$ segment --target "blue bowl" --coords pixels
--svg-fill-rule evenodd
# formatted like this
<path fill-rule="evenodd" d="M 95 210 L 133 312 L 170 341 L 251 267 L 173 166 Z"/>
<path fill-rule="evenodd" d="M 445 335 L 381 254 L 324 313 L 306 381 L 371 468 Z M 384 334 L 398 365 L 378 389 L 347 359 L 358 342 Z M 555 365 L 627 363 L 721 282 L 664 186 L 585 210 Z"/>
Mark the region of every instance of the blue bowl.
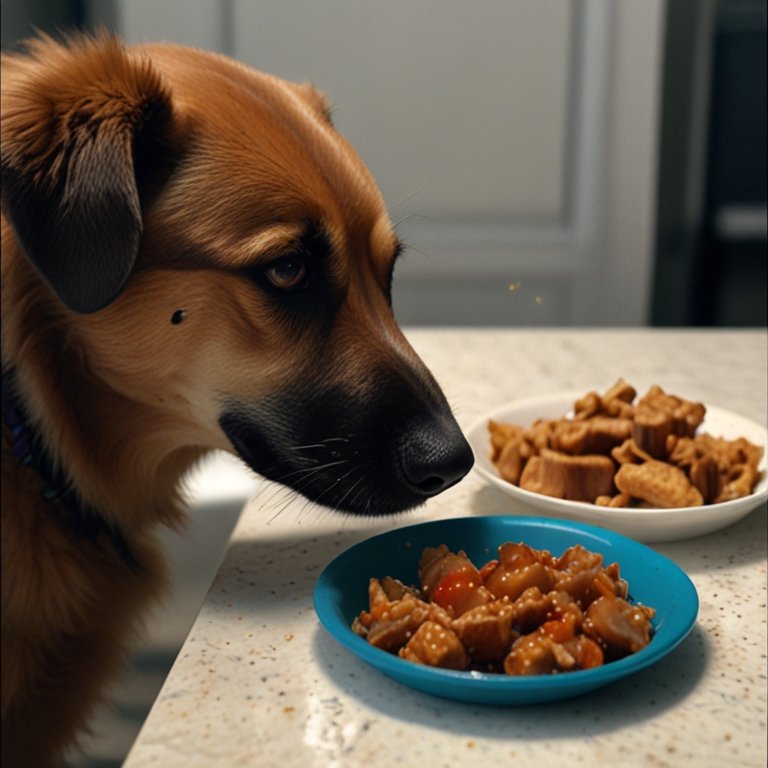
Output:
<path fill-rule="evenodd" d="M 543 703 L 581 695 L 648 667 L 664 657 L 683 641 L 694 625 L 698 611 L 698 594 L 688 576 L 673 562 L 644 545 L 604 529 L 580 523 L 541 518 L 505 516 L 487 516 L 439 520 L 392 530 L 354 545 L 332 561 L 319 576 L 314 592 L 314 607 L 322 624 L 338 642 L 375 668 L 403 684 L 440 697 L 475 703 L 510 705 Z M 370 645 L 350 629 L 353 619 L 367 607 L 368 578 L 389 575 L 408 583 L 416 583 L 419 558 L 424 547 L 445 544 L 452 550 L 463 549 L 478 567 L 497 555 L 497 547 L 508 541 L 523 542 L 537 549 L 545 549 L 557 556 L 576 543 L 603 555 L 606 564 L 618 561 L 622 577 L 628 581 L 631 600 L 655 608 L 654 633 L 649 646 L 630 656 L 590 669 L 552 675 L 518 676 L 437 669 L 409 662 Z"/>

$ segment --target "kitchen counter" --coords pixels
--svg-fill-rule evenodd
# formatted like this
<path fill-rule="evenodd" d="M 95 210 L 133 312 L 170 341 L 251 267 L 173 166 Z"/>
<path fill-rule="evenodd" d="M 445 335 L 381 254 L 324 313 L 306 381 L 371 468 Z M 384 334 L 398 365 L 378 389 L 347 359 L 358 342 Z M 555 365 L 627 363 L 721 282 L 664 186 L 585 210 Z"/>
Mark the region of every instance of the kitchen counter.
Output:
<path fill-rule="evenodd" d="M 391 527 L 442 517 L 521 512 L 517 503 L 472 472 L 464 481 L 414 512 L 384 520 L 351 518 L 317 507 L 273 484 L 263 483 L 254 499 L 245 506 L 220 569 L 187 640 L 125 764 L 125 768 L 217 766 L 280 766 L 284 768 L 367 768 L 513 765 L 560 768 L 564 766 L 733 766 L 763 768 L 766 764 L 766 504 L 727 529 L 691 540 L 650 545 L 685 569 L 699 591 L 699 619 L 685 642 L 653 667 L 585 696 L 553 704 L 524 707 L 484 707 L 443 700 L 408 689 L 373 670 L 335 642 L 318 623 L 311 604 L 315 580 L 326 564 L 351 544 Z M 515 399 L 567 391 L 603 390 L 623 376 L 641 392 L 656 382 L 669 392 L 739 413 L 766 425 L 768 335 L 765 331 L 545 330 L 419 329 L 407 334 L 443 387 L 464 429 L 491 409 Z"/>

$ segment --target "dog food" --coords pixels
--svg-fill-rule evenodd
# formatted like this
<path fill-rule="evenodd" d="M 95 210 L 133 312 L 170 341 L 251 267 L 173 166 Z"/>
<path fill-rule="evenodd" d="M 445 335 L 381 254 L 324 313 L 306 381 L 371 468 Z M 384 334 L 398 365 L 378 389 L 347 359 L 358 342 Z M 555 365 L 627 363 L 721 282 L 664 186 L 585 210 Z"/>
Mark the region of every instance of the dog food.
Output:
<path fill-rule="evenodd" d="M 613 507 L 681 508 L 722 502 L 750 494 L 760 478 L 758 467 L 764 451 L 743 437 L 733 440 L 696 433 L 706 414 L 705 405 L 668 394 L 660 386 L 653 386 L 637 401 L 635 388 L 622 379 L 602 395 L 592 391 L 575 402 L 572 418 L 541 419 L 526 427 L 489 421 L 491 458 L 501 477 L 523 489 L 558 498 Z"/>
<path fill-rule="evenodd" d="M 595 667 L 641 650 L 651 641 L 654 609 L 628 601 L 628 583 L 621 578 L 617 562 L 604 566 L 603 557 L 576 544 L 556 558 L 548 551 L 535 549 L 523 543 L 508 542 L 498 547 L 498 557 L 477 568 L 463 551 L 451 552 L 446 545 L 423 549 L 418 569 L 419 587 L 409 586 L 389 576 L 369 579 L 369 607 L 353 621 L 352 629 L 374 646 L 419 664 L 457 670 L 473 670 L 511 675 L 536 675 L 568 672 Z"/>

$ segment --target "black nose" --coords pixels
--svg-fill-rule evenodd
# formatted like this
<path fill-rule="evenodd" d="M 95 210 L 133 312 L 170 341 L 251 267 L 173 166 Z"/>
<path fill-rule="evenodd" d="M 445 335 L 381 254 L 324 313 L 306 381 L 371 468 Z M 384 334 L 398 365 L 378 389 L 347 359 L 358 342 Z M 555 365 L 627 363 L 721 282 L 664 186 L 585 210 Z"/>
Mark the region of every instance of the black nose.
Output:
<path fill-rule="evenodd" d="M 400 446 L 400 464 L 404 478 L 413 491 L 426 497 L 437 495 L 462 479 L 472 467 L 474 458 L 471 448 L 456 424 L 451 421 L 439 421 L 410 430 Z"/>

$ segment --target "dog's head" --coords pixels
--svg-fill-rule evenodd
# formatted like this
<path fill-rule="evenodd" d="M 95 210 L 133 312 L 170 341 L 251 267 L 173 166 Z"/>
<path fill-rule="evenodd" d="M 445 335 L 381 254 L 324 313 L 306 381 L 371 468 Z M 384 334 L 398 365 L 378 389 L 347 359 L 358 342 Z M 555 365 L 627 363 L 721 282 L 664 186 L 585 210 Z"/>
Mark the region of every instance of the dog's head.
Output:
<path fill-rule="evenodd" d="M 124 49 L 115 39 L 99 38 L 60 45 L 46 39 L 32 45 L 29 54 L 5 61 L 2 124 L 3 211 L 21 248 L 60 311 L 69 343 L 97 378 L 121 397 L 173 420 L 180 444 L 234 449 L 254 470 L 323 504 L 359 513 L 408 509 L 457 482 L 471 467 L 472 455 L 436 382 L 406 341 L 393 319 L 390 291 L 399 245 L 375 182 L 353 149 L 333 128 L 324 99 L 314 89 L 262 74 L 221 56 L 169 45 Z"/>

